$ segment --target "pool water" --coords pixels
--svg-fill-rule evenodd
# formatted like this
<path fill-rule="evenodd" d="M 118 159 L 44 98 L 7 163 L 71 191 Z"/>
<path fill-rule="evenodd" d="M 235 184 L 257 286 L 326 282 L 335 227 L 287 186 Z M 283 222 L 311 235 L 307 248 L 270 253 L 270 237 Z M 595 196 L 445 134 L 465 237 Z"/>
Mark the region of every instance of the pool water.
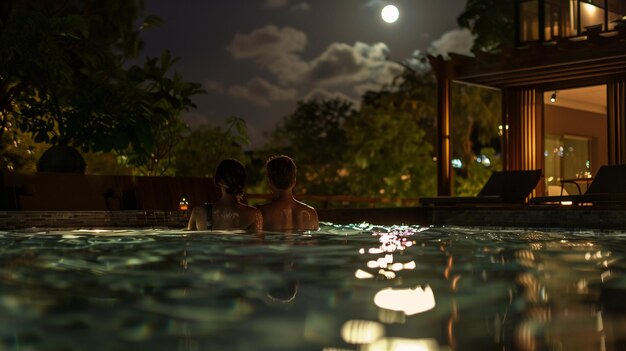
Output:
<path fill-rule="evenodd" d="M 263 238 L 236 232 L 189 232 L 161 229 L 90 231 L 52 231 L 0 232 L 0 350 L 375 350 L 626 350 L 626 232 L 581 232 L 392 226 L 386 227 L 365 224 L 346 226 L 324 224 L 319 232 L 293 234 L 265 233 Z"/>

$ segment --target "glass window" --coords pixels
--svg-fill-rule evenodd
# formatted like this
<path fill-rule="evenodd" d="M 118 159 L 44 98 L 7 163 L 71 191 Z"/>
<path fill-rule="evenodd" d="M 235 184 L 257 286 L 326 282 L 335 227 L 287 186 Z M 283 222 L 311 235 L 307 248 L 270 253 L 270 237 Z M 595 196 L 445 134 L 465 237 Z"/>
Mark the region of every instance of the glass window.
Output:
<path fill-rule="evenodd" d="M 608 18 L 609 22 L 608 24 L 609 30 L 614 30 L 618 20 L 622 19 L 626 14 L 626 1 L 620 0 L 608 0 Z"/>
<path fill-rule="evenodd" d="M 538 20 L 539 10 L 539 4 L 538 0 L 532 0 L 528 1 L 524 1 L 520 3 L 520 21 L 519 26 L 520 42 L 524 42 L 533 41 L 539 40 L 539 24 Z"/>
<path fill-rule="evenodd" d="M 545 18 L 544 29 L 544 36 L 545 40 L 551 40 L 556 37 L 560 36 L 561 13 L 559 4 L 549 2 L 545 2 L 544 9 Z"/>
<path fill-rule="evenodd" d="M 603 26 L 605 19 L 604 0 L 587 0 L 583 1 L 580 1 L 580 11 L 581 29 L 583 32 L 587 29 L 597 26 Z"/>
<path fill-rule="evenodd" d="M 577 0 L 562 0 L 562 15 L 563 21 L 562 25 L 564 37 L 572 37 L 578 35 L 578 28 L 577 24 L 578 18 L 578 13 Z"/>

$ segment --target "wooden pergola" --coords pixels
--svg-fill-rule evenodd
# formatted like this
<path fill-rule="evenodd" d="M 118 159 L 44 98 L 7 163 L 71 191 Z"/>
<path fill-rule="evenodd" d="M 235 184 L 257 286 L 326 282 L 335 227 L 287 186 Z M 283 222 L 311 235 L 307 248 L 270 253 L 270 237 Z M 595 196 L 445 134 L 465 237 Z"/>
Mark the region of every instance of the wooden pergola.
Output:
<path fill-rule="evenodd" d="M 606 85 L 609 164 L 626 164 L 626 27 L 620 26 L 617 30 L 608 32 L 593 31 L 589 30 L 581 36 L 570 38 L 562 38 L 549 42 L 533 42 L 523 46 L 504 50 L 497 54 L 475 53 L 476 57 L 471 57 L 451 54 L 448 60 L 441 57 L 429 57 L 431 65 L 436 73 L 438 84 L 438 140 L 437 145 L 438 195 L 451 195 L 450 138 L 450 102 L 454 97 L 450 95 L 450 83 L 456 81 L 496 88 L 502 90 L 503 167 L 508 170 L 526 170 L 543 168 L 543 93 L 547 91 L 595 85 Z"/>

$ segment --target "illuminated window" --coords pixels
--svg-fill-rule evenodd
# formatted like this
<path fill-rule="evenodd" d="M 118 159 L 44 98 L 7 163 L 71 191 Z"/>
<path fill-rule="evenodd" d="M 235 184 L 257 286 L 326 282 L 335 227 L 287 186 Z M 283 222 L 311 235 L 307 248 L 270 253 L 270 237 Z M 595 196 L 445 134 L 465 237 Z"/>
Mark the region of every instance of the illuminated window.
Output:
<path fill-rule="evenodd" d="M 605 31 L 615 30 L 618 23 L 624 22 L 626 13 L 626 1 L 620 0 L 518 0 L 517 4 L 518 8 L 518 39 L 520 43 L 535 41 L 550 41 L 560 37 L 572 37 L 582 34 L 586 31 L 594 30 Z"/>
<path fill-rule="evenodd" d="M 538 20 L 539 16 L 539 9 L 538 0 L 531 0 L 529 1 L 524 1 L 520 3 L 520 21 L 519 25 L 520 41 L 523 42 L 534 41 L 539 40 Z"/>

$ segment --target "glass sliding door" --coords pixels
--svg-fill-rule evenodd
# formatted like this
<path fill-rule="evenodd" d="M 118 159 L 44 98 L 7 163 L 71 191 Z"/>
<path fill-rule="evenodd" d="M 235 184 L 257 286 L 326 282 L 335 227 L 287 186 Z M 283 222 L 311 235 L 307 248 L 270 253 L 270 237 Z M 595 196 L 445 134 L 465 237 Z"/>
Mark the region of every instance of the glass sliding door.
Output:
<path fill-rule="evenodd" d="M 544 152 L 545 162 L 545 168 L 546 190 L 551 186 L 561 186 L 561 181 L 574 179 L 591 177 L 591 139 L 587 137 L 568 135 L 552 135 L 546 134 L 544 140 L 545 148 Z M 574 184 L 566 183 L 565 188 L 569 194 L 575 194 L 579 191 Z"/>

